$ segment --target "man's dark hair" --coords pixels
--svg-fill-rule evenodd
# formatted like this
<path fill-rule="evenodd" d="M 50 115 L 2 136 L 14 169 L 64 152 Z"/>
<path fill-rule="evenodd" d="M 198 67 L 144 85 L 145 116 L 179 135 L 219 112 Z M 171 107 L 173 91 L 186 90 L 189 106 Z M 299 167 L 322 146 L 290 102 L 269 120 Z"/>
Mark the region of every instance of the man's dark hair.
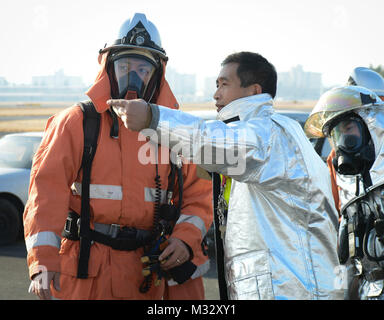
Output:
<path fill-rule="evenodd" d="M 276 94 L 277 78 L 277 74 L 275 69 L 273 65 L 266 59 L 258 53 L 248 52 L 240 52 L 229 55 L 222 63 L 222 66 L 229 63 L 238 63 L 239 65 L 237 70 L 237 74 L 240 79 L 241 83 L 241 87 L 247 87 L 255 83 L 259 84 L 262 88 L 262 93 L 268 93 L 274 98 Z"/>

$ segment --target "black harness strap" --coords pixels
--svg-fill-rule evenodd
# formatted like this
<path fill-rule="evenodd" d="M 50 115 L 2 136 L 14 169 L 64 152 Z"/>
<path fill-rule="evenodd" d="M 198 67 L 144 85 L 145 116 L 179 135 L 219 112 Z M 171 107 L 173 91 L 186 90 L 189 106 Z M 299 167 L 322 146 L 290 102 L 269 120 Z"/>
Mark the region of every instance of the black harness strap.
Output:
<path fill-rule="evenodd" d="M 227 287 L 225 278 L 224 263 L 224 251 L 223 242 L 221 238 L 221 234 L 219 230 L 220 223 L 218 217 L 218 200 L 220 193 L 220 185 L 221 181 L 219 173 L 213 173 L 212 178 L 213 193 L 214 227 L 214 234 L 216 254 L 216 260 L 218 279 L 219 288 L 220 300 L 228 300 Z"/>
<path fill-rule="evenodd" d="M 98 135 L 100 126 L 100 114 L 95 109 L 92 101 L 87 101 L 85 102 L 80 102 L 80 106 L 83 112 L 84 149 L 82 163 L 83 174 L 81 196 L 81 208 L 80 231 L 79 235 L 80 237 L 80 250 L 79 254 L 77 278 L 88 279 L 88 266 L 91 244 L 90 219 L 90 202 L 89 204 L 90 194 L 89 190 L 92 161 L 96 152 Z"/>
<path fill-rule="evenodd" d="M 219 289 L 220 300 L 228 300 L 228 296 L 227 285 L 225 277 L 224 251 L 224 245 L 219 228 L 220 226 L 218 215 L 218 204 L 219 200 L 221 179 L 219 173 L 213 173 L 212 176 L 213 198 L 214 233 L 215 244 L 216 258 L 217 269 Z M 239 115 L 234 117 L 226 120 L 222 121 L 227 124 L 236 121 L 240 121 Z"/>

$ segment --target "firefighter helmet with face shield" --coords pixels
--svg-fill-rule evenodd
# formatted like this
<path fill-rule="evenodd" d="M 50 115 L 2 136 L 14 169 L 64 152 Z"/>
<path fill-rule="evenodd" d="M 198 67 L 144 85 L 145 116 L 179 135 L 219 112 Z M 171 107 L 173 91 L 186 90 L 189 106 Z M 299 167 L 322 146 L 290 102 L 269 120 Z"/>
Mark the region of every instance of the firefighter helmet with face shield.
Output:
<path fill-rule="evenodd" d="M 364 67 L 356 67 L 352 72 L 348 80 L 347 84 L 352 85 L 364 87 L 372 91 L 377 94 L 380 98 L 384 98 L 384 80 L 382 76 L 374 70 Z"/>
<path fill-rule="evenodd" d="M 136 13 L 132 18 L 124 22 L 120 29 L 116 40 L 106 44 L 104 48 L 100 50 L 100 53 L 109 52 L 107 64 L 107 70 L 111 86 L 111 97 L 115 99 L 130 99 L 141 98 L 149 102 L 153 98 L 160 81 L 162 73 L 162 62 L 168 59 L 164 50 L 161 46 L 161 42 L 159 32 L 153 23 L 148 20 L 144 14 Z"/>
<path fill-rule="evenodd" d="M 305 124 L 304 129 L 309 138 L 329 137 L 336 152 L 336 156 L 333 160 L 333 164 L 337 172 L 341 174 L 346 174 L 353 175 L 364 172 L 372 165 L 374 158 L 374 148 L 369 131 L 364 121 L 359 115 L 357 109 L 379 106 L 383 107 L 384 103 L 375 93 L 365 88 L 357 86 L 345 86 L 332 89 L 322 95 Z"/>
<path fill-rule="evenodd" d="M 360 86 L 343 86 L 334 88 L 324 93 L 319 99 L 305 123 L 304 130 L 309 138 L 317 138 L 329 136 L 330 131 L 329 129 L 334 119 L 338 118 L 344 114 L 353 111 L 357 109 L 374 106 L 384 106 L 384 102 L 372 91 Z"/>

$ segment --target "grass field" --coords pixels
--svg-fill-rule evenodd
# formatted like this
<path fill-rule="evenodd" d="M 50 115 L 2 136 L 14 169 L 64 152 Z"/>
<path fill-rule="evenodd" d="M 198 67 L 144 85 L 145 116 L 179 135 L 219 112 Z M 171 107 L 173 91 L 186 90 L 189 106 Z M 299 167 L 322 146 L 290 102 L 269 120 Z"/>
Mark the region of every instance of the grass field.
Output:
<path fill-rule="evenodd" d="M 25 102 L 0 102 L 0 132 L 13 132 L 36 131 L 43 131 L 45 127 L 48 118 L 58 112 L 74 104 L 70 102 L 35 102 L 31 103 Z M 275 104 L 275 108 L 286 109 L 294 109 L 311 110 L 313 107 L 316 101 L 277 101 Z M 182 111 L 216 109 L 213 100 L 212 102 L 198 103 L 186 103 L 179 105 Z"/>

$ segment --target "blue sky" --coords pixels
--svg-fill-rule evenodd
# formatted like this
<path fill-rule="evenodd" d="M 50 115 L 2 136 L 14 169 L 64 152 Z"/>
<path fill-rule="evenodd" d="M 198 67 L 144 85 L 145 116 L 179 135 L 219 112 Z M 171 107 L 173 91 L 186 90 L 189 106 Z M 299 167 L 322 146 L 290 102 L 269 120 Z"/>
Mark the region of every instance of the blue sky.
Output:
<path fill-rule="evenodd" d="M 353 67 L 384 64 L 383 18 L 384 12 L 384 0 L 324 0 L 320 1 L 306 0 L 236 0 L 195 0 L 191 1 L 177 0 L 141 0 L 136 2 L 124 0 L 95 1 L 83 0 L 2 0 L 0 4 L 0 44 L 0 75 L 15 83 L 29 83 L 32 76 L 52 74 L 62 68 L 67 75 L 82 76 L 85 82 L 91 83 L 98 72 L 97 54 L 99 49 L 116 35 L 121 24 L 135 12 L 143 12 L 158 27 L 164 48 L 169 56 L 169 66 L 183 73 L 196 73 L 199 78 L 217 75 L 222 60 L 230 53 L 246 50 L 260 53 L 275 65 L 278 72 L 288 71 L 291 67 L 301 64 L 305 71 L 322 72 L 324 85 L 344 84 Z"/>

